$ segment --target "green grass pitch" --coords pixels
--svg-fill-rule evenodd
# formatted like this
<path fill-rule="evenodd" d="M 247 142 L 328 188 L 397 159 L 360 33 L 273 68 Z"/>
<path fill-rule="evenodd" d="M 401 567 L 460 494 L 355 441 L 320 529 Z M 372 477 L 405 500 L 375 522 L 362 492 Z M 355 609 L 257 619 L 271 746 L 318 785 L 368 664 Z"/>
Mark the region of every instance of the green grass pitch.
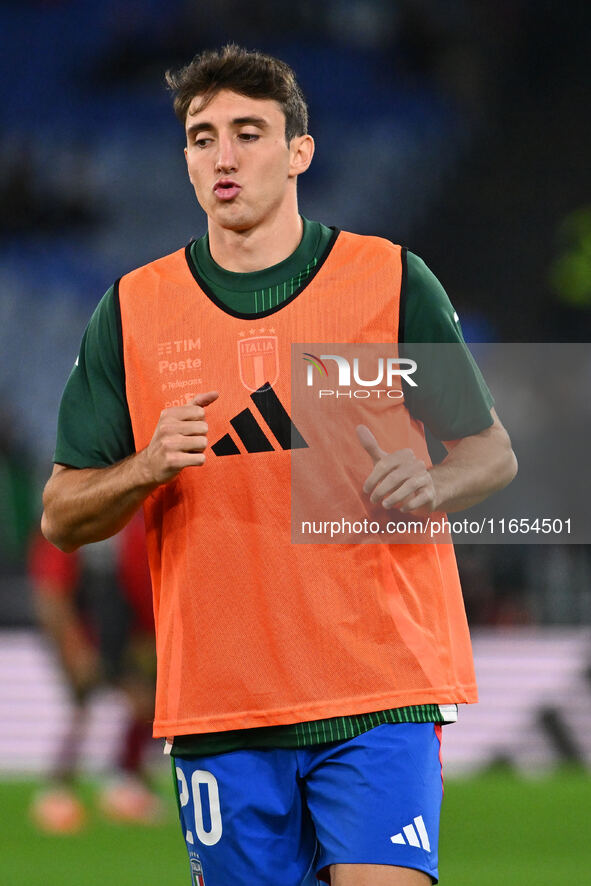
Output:
<path fill-rule="evenodd" d="M 591 868 L 591 775 L 568 771 L 527 779 L 503 772 L 447 781 L 442 822 L 440 869 L 442 886 L 556 886 L 587 882 Z M 175 886 L 189 886 L 189 873 L 171 788 L 163 787 L 169 813 L 165 823 L 157 827 L 125 826 L 111 824 L 92 812 L 86 829 L 78 835 L 54 837 L 39 834 L 28 821 L 27 810 L 35 783 L 12 781 L 0 784 L 0 883 L 9 886 Z M 90 810 L 94 791 L 91 783 L 81 788 Z"/>
<path fill-rule="evenodd" d="M 444 886 L 560 886 L 590 882 L 591 875 L 591 775 L 577 770 L 567 770 L 536 778 L 523 778 L 504 772 L 491 773 L 473 778 L 451 781 L 446 786 L 442 819 L 440 849 L 440 883 Z"/>

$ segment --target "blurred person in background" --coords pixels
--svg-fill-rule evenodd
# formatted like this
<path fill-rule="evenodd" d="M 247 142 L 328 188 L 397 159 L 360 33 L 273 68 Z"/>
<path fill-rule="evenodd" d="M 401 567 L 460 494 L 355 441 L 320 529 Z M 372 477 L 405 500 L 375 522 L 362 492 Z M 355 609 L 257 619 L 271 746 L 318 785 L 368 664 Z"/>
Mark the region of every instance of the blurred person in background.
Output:
<path fill-rule="evenodd" d="M 42 528 L 47 538 L 66 551 L 114 534 L 144 505 L 157 625 L 158 675 L 154 732 L 173 756 L 180 815 L 195 884 L 313 884 L 317 877 L 336 886 L 415 886 L 438 881 L 437 848 L 442 787 L 440 751 L 441 726 L 457 717 L 457 704 L 477 700 L 470 642 L 451 544 L 298 545 L 291 542 L 290 479 L 292 447 L 306 448 L 313 421 L 296 429 L 285 406 L 291 401 L 291 342 L 451 342 L 457 344 L 462 376 L 434 378 L 406 408 L 362 411 L 368 426 L 349 433 L 348 489 L 355 500 L 418 517 L 471 506 L 510 482 L 517 468 L 511 446 L 485 385 L 465 348 L 457 316 L 440 284 L 418 257 L 389 241 L 340 231 L 299 216 L 296 183 L 311 163 L 315 144 L 307 129 L 307 107 L 292 70 L 280 60 L 231 45 L 202 55 L 168 79 L 185 132 L 188 175 L 208 219 L 208 234 L 187 247 L 126 275 L 107 292 L 90 322 L 62 400 L 53 473 L 45 489 Z M 427 418 L 449 452 L 440 465 L 430 466 L 422 424 Z M 379 447 L 398 439 L 400 432 L 417 447 L 388 453 Z"/>
<path fill-rule="evenodd" d="M 142 823 L 156 823 L 160 817 L 160 801 L 151 788 L 143 765 L 151 744 L 151 723 L 154 708 L 155 668 L 154 628 L 150 579 L 145 544 L 145 531 L 141 514 L 137 514 L 119 535 L 69 554 L 63 553 L 39 535 L 32 541 L 29 559 L 29 573 L 39 625 L 57 656 L 72 699 L 70 721 L 63 724 L 63 734 L 48 785 L 37 793 L 31 807 L 32 818 L 41 829 L 50 832 L 73 832 L 85 825 L 86 813 L 76 787 L 76 778 L 83 763 L 80 759 L 92 696 L 96 690 L 109 686 L 123 691 L 128 709 L 128 717 L 115 770 L 99 791 L 98 804 L 103 814 L 114 820 Z"/>
<path fill-rule="evenodd" d="M 6 399 L 0 395 L 0 576 L 10 574 L 20 567 L 26 555 L 27 544 L 36 521 L 35 513 L 38 494 L 35 481 L 34 461 L 23 445 L 22 441 L 14 431 L 16 422 Z"/>

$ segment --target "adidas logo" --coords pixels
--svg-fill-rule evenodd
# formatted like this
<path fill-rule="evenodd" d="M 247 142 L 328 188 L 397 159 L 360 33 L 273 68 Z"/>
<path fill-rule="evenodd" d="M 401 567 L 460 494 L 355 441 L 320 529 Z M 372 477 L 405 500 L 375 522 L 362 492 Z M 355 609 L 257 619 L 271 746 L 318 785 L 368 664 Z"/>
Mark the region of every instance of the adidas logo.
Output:
<path fill-rule="evenodd" d="M 407 845 L 423 849 L 428 852 L 430 851 L 430 842 L 422 815 L 414 818 L 414 823 L 403 827 L 402 831 L 390 837 L 392 843 Z"/>
<path fill-rule="evenodd" d="M 268 382 L 251 394 L 251 400 L 283 450 L 309 448 L 307 443 L 294 424 L 269 383 Z M 275 451 L 275 448 L 264 432 L 250 409 L 246 408 L 229 421 L 248 453 Z M 236 455 L 241 453 L 232 436 L 228 432 L 210 447 L 216 456 Z"/>

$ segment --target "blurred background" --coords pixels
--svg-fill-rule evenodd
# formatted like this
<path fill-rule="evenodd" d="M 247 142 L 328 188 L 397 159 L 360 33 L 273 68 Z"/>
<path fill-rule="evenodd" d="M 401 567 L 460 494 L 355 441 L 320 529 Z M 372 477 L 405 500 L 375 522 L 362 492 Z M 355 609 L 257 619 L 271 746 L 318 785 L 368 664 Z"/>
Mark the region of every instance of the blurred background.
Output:
<path fill-rule="evenodd" d="M 149 720 L 142 689 L 129 689 L 140 671 L 144 689 L 150 686 L 150 652 L 135 642 L 150 635 L 136 578 L 125 573 L 125 543 L 91 547 L 75 564 L 57 559 L 36 538 L 42 485 L 50 471 L 59 400 L 89 315 L 109 284 L 131 268 L 178 248 L 206 228 L 185 173 L 182 133 L 163 83 L 164 70 L 185 63 L 196 52 L 230 40 L 277 55 L 293 66 L 310 104 L 310 129 L 318 142 L 315 162 L 300 184 L 301 212 L 330 226 L 389 237 L 422 256 L 447 289 L 470 342 L 588 342 L 591 330 L 591 76 L 591 5 L 581 0 L 448 0 L 313 0 L 239 2 L 235 0 L 1 0 L 0 5 L 0 652 L 0 806 L 8 824 L 0 836 L 0 881 L 13 884 L 103 883 L 106 870 L 114 886 L 181 882 L 187 871 L 160 749 L 142 735 Z M 462 545 L 458 552 L 483 704 L 461 712 L 461 724 L 445 730 L 444 747 L 448 775 L 441 883 L 475 883 L 570 882 L 588 861 L 589 768 L 591 764 L 591 556 L 585 546 Z M 84 618 L 74 622 L 68 601 L 85 597 Z M 108 607 L 124 596 L 125 614 Z M 126 638 L 109 636 L 125 621 Z M 63 805 L 74 784 L 77 803 Z"/>

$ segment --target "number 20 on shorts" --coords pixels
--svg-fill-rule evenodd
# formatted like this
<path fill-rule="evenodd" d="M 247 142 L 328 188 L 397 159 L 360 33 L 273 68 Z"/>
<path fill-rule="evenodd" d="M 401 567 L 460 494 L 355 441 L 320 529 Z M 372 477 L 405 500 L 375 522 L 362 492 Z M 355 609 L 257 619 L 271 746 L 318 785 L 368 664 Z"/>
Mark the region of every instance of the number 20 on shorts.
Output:
<path fill-rule="evenodd" d="M 182 808 L 187 806 L 192 794 L 193 801 L 195 832 L 200 843 L 206 846 L 214 846 L 222 837 L 222 827 L 218 783 L 214 775 L 206 770 L 196 770 L 192 773 L 190 790 L 184 773 L 180 767 L 176 767 L 176 773 L 179 784 L 179 801 Z M 205 788 L 203 793 L 207 795 L 209 810 L 210 827 L 207 831 L 204 820 L 201 785 Z"/>

